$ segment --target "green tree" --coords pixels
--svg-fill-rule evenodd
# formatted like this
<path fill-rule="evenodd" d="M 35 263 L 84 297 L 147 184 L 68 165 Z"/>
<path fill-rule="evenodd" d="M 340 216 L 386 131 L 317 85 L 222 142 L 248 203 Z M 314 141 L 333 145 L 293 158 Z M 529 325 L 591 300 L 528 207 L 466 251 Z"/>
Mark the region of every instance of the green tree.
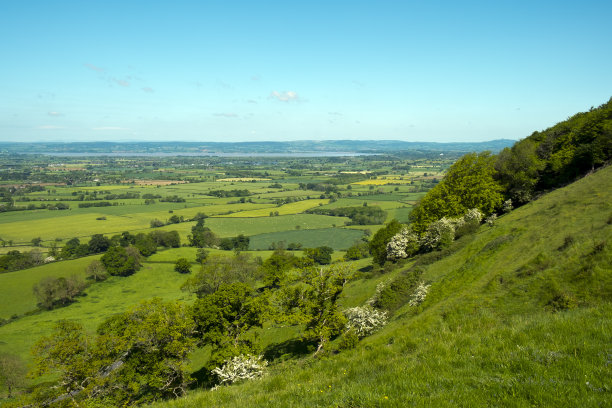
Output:
<path fill-rule="evenodd" d="M 276 249 L 270 257 L 263 262 L 262 267 L 264 278 L 264 285 L 275 288 L 279 288 L 281 284 L 285 282 L 287 272 L 296 266 L 299 261 L 297 257 L 291 253 L 286 251 L 283 249 Z"/>
<path fill-rule="evenodd" d="M 211 345 L 213 349 L 212 355 L 207 365 L 212 369 L 221 365 L 232 357 L 242 354 L 251 354 L 255 351 L 256 345 L 253 338 L 246 334 L 252 327 L 261 327 L 268 312 L 268 301 L 265 295 L 255 296 L 255 292 L 244 283 L 222 284 L 215 292 L 195 301 L 193 308 L 193 314 L 202 345 Z"/>
<path fill-rule="evenodd" d="M 495 178 L 495 158 L 488 152 L 477 153 L 471 153 L 464 156 L 451 166 L 443 180 L 427 193 L 414 208 L 410 215 L 413 229 L 418 233 L 423 233 L 429 224 L 444 217 L 456 217 L 463 216 L 469 209 L 476 208 L 486 215 L 490 214 L 503 203 L 503 188 Z"/>
<path fill-rule="evenodd" d="M 538 145 L 530 139 L 525 139 L 516 143 L 510 148 L 506 148 L 501 151 L 497 157 L 495 164 L 495 168 L 497 172 L 496 177 L 505 189 L 506 195 L 509 198 L 516 204 L 523 204 L 529 202 L 533 197 L 539 177 L 539 173 L 543 168 L 543 163 L 538 159 L 536 150 Z"/>
<path fill-rule="evenodd" d="M 212 255 L 208 257 L 197 274 L 189 279 L 183 284 L 182 289 L 193 293 L 200 298 L 202 298 L 217 291 L 221 285 L 239 282 L 251 285 L 255 280 L 259 278 L 258 272 L 259 266 L 248 254 L 241 253 L 231 257 L 223 255 Z"/>
<path fill-rule="evenodd" d="M 316 354 L 322 349 L 332 337 L 341 333 L 346 323 L 346 317 L 339 311 L 338 304 L 345 286 L 352 276 L 352 270 L 345 264 L 338 264 L 325 268 L 308 268 L 303 271 L 302 284 L 283 288 L 278 295 L 278 303 L 282 311 L 281 319 L 296 323 L 304 323 L 306 327 L 306 337 L 318 343 Z"/>
<path fill-rule="evenodd" d="M 373 257 L 373 261 L 374 263 L 382 266 L 387 259 L 387 245 L 395 235 L 401 231 L 403 227 L 395 218 L 387 224 L 387 225 L 376 232 L 369 243 L 369 250 Z"/>
<path fill-rule="evenodd" d="M 94 253 L 98 253 L 105 252 L 109 248 L 111 244 L 110 239 L 101 234 L 93 234 L 88 244 L 88 252 L 93 254 Z"/>
<path fill-rule="evenodd" d="M 119 246 L 120 247 L 111 247 L 100 259 L 109 274 L 116 276 L 128 276 L 137 271 L 140 267 L 138 256 L 138 250 L 133 247 L 129 247 L 130 251 L 123 247 Z"/>
<path fill-rule="evenodd" d="M 186 274 L 191 272 L 191 264 L 188 259 L 184 258 L 179 258 L 175 263 L 174 270 L 182 274 Z"/>
<path fill-rule="evenodd" d="M 73 275 L 67 278 L 63 277 L 56 278 L 50 277 L 44 278 L 33 287 L 33 291 L 38 301 L 39 306 L 45 309 L 49 310 L 59 306 L 64 306 L 73 302 L 76 296 L 82 293 L 87 285 L 79 275 Z"/>
<path fill-rule="evenodd" d="M 36 237 L 31 240 L 32 245 L 37 247 L 41 245 L 42 241 L 42 238 L 38 237 Z"/>
<path fill-rule="evenodd" d="M 333 248 L 326 246 L 322 246 L 315 248 L 308 248 L 304 250 L 304 256 L 311 259 L 316 263 L 320 265 L 327 265 L 331 263 L 331 257 L 333 253 Z"/>
<path fill-rule="evenodd" d="M 106 280 L 108 277 L 108 273 L 106 269 L 100 260 L 93 260 L 86 268 L 86 274 L 87 278 L 97 282 Z"/>
<path fill-rule="evenodd" d="M 0 386 L 6 387 L 8 393 L 7 397 L 11 398 L 15 390 L 24 386 L 26 382 L 25 378 L 27 370 L 25 364 L 22 359 L 14 355 L 3 353 L 0 356 Z"/>

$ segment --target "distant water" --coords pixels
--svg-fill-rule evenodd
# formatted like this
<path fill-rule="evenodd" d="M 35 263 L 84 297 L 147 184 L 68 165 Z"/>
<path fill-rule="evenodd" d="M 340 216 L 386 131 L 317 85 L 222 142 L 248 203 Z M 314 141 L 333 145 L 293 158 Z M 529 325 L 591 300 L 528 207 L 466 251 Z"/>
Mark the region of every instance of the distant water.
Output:
<path fill-rule="evenodd" d="M 182 156 L 189 157 L 276 157 L 295 157 L 299 158 L 318 157 L 351 157 L 377 155 L 377 153 L 338 152 L 298 152 L 276 153 L 253 152 L 217 153 L 207 153 L 201 152 L 197 153 L 185 152 L 178 152 L 174 153 L 166 152 L 144 153 L 128 152 L 36 152 L 35 154 L 39 154 L 48 156 L 69 157 L 161 157 L 178 157 Z"/>

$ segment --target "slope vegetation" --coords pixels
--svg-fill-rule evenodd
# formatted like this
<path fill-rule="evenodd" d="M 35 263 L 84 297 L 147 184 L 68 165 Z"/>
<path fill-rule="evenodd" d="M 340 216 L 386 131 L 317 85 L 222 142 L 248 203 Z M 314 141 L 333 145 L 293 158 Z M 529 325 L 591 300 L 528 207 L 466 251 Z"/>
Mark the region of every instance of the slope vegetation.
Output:
<path fill-rule="evenodd" d="M 154 405 L 158 407 L 195 407 L 199 406 L 254 407 L 332 406 L 336 407 L 465 406 L 604 406 L 609 403 L 612 386 L 612 351 L 610 347 L 612 306 L 612 167 L 607 167 L 570 185 L 547 194 L 498 219 L 494 226 L 483 225 L 476 234 L 464 236 L 443 252 L 430 253 L 404 265 L 405 271 L 416 266 L 422 269 L 421 279 L 431 286 L 425 301 L 419 306 L 404 305 L 397 309 L 384 329 L 360 342 L 355 349 L 296 361 L 271 361 L 270 374 L 261 379 L 208 391 L 195 391 L 183 398 Z M 359 285 L 373 287 L 371 279 L 355 282 L 355 292 Z"/>

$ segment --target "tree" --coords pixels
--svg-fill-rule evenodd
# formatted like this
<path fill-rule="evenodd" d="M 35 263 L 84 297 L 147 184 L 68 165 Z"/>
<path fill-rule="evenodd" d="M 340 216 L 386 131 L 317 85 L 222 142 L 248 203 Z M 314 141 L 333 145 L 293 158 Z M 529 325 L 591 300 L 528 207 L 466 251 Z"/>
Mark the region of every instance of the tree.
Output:
<path fill-rule="evenodd" d="M 93 280 L 97 282 L 106 280 L 108 277 L 108 273 L 106 269 L 100 260 L 94 260 L 86 267 L 86 274 L 87 278 Z"/>
<path fill-rule="evenodd" d="M 42 241 L 42 238 L 40 237 L 36 237 L 31 240 L 32 245 L 37 247 L 41 245 Z"/>
<path fill-rule="evenodd" d="M 295 323 L 306 323 L 306 337 L 318 343 L 316 354 L 322 349 L 333 336 L 340 334 L 346 323 L 346 318 L 338 309 L 338 303 L 345 286 L 352 276 L 352 270 L 345 264 L 339 264 L 324 268 L 308 268 L 303 271 L 302 282 L 305 284 L 283 288 L 278 295 L 278 303 L 283 313 L 282 319 Z"/>
<path fill-rule="evenodd" d="M 506 196 L 513 200 L 513 202 L 520 205 L 529 202 L 533 197 L 539 177 L 539 173 L 543 168 L 543 163 L 538 159 L 536 150 L 537 146 L 535 142 L 530 139 L 526 139 L 517 142 L 510 148 L 503 149 L 498 155 L 495 164 L 495 168 L 497 172 L 496 177 L 504 187 Z"/>
<path fill-rule="evenodd" d="M 140 233 L 135 236 L 133 245 L 137 248 L 142 256 L 147 257 L 157 252 L 157 242 L 148 234 Z M 160 232 L 159 230 L 154 232 Z"/>
<path fill-rule="evenodd" d="M 247 254 L 237 254 L 232 257 L 221 255 L 210 255 L 203 264 L 199 272 L 183 284 L 182 289 L 195 293 L 200 299 L 217 291 L 221 285 L 238 282 L 252 284 L 259 277 L 257 273 L 259 268 L 258 264 Z"/>
<path fill-rule="evenodd" d="M 111 244 L 110 239 L 101 234 L 93 234 L 88 244 L 88 250 L 91 254 L 105 252 L 109 248 Z"/>
<path fill-rule="evenodd" d="M 33 291 L 41 307 L 48 310 L 52 309 L 58 306 L 64 306 L 74 301 L 74 298 L 83 292 L 87 285 L 79 275 L 73 275 L 68 278 L 61 277 L 57 278 L 49 277 L 44 278 L 33 287 Z"/>
<path fill-rule="evenodd" d="M 133 247 L 128 247 L 131 248 L 131 255 L 126 248 L 120 246 L 118 247 L 111 247 L 100 259 L 109 274 L 116 276 L 128 276 L 137 271 L 140 267 L 139 260 L 136 255 L 138 250 Z"/>
<path fill-rule="evenodd" d="M 466 213 L 469 209 L 476 208 L 486 215 L 491 213 L 502 204 L 504 198 L 502 194 L 503 188 L 494 178 L 495 172 L 494 164 L 496 159 L 487 152 L 477 154 L 473 153 L 467 154 L 450 167 L 444 179 L 426 194 L 412 211 L 410 215 L 413 229 L 418 233 L 424 232 L 429 224 L 444 217 L 459 217 Z"/>
<path fill-rule="evenodd" d="M 178 258 L 176 262 L 174 268 L 175 271 L 180 273 L 182 274 L 186 274 L 191 272 L 191 264 L 188 259 L 184 258 Z"/>
<path fill-rule="evenodd" d="M 218 239 L 214 233 L 209 228 L 204 226 L 205 218 L 199 218 L 195 226 L 192 227 L 191 232 L 192 232 L 189 237 L 190 245 L 201 248 L 208 247 L 212 247 L 218 245 Z"/>
<path fill-rule="evenodd" d="M 387 259 L 394 261 L 398 259 L 405 259 L 414 256 L 420 249 L 419 238 L 411 229 L 403 228 L 399 233 L 393 236 L 387 245 Z"/>
<path fill-rule="evenodd" d="M 21 388 L 25 383 L 25 378 L 27 370 L 25 364 L 22 359 L 15 355 L 3 353 L 0 356 L 0 386 L 6 387 L 8 393 L 7 397 L 11 398 L 15 389 Z"/>
<path fill-rule="evenodd" d="M 282 249 L 276 249 L 273 253 L 262 265 L 264 276 L 264 285 L 275 288 L 279 288 L 281 284 L 285 281 L 287 272 L 291 269 L 296 266 L 299 260 L 295 255 Z"/>
<path fill-rule="evenodd" d="M 250 287 L 243 283 L 237 282 L 221 285 L 217 291 L 200 299 L 196 300 L 193 307 L 193 314 L 202 345 L 210 345 L 214 348 L 208 365 L 211 369 L 220 366 L 232 357 L 242 354 L 252 354 L 255 348 L 254 339 L 247 336 L 247 332 L 254 327 L 262 327 L 265 318 L 268 310 L 268 304 L 267 297 L 263 295 L 258 296 Z"/>
<path fill-rule="evenodd" d="M 95 338 L 88 336 L 81 325 L 67 321 L 58 322 L 53 333 L 37 342 L 33 349 L 36 364 L 35 375 L 42 375 L 49 372 L 55 373 L 61 378 L 57 385 L 49 389 L 55 392 L 50 401 L 42 401 L 42 405 L 67 399 L 91 402 L 95 406 L 129 406 L 182 395 L 185 391 L 190 379 L 188 374 L 187 357 L 194 347 L 196 342 L 193 336 L 195 327 L 187 306 L 174 302 L 165 303 L 160 298 L 146 301 L 126 312 L 109 318 L 99 326 Z"/>
<path fill-rule="evenodd" d="M 387 245 L 392 238 L 394 236 L 402 230 L 403 226 L 395 218 L 387 224 L 387 225 L 376 232 L 372 238 L 369 245 L 370 252 L 373 257 L 373 262 L 382 266 L 387 259 Z"/>
<path fill-rule="evenodd" d="M 320 265 L 326 265 L 331 263 L 331 257 L 333 253 L 333 248 L 326 246 L 323 246 L 315 248 L 308 248 L 304 250 L 304 255 L 308 258 L 313 259 L 311 260 Z"/>

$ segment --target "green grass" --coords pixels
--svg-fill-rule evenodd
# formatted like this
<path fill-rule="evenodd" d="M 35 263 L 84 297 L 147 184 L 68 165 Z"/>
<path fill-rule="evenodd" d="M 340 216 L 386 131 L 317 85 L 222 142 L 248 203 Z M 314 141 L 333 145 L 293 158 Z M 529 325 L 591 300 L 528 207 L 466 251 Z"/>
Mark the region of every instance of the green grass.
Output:
<path fill-rule="evenodd" d="M 289 406 L 374 407 L 434 406 L 439 407 L 532 406 L 609 406 L 612 372 L 610 341 L 612 335 L 612 171 L 610 167 L 585 178 L 570 186 L 553 192 L 500 218 L 494 227 L 482 226 L 477 233 L 456 242 L 441 260 L 436 252 L 415 260 L 424 270 L 422 279 L 432 286 L 425 301 L 420 307 L 403 306 L 395 313 L 387 327 L 361 342 L 355 350 L 294 361 L 272 362 L 269 375 L 261 379 L 212 391 L 196 391 L 183 398 L 153 405 L 157 407 L 285 407 Z M 387 277 L 383 274 L 375 279 L 352 282 L 346 291 L 353 299 L 344 305 L 358 304 L 372 294 L 376 283 Z M 563 296 L 572 302 L 554 302 L 555 296 Z"/>
<path fill-rule="evenodd" d="M 0 287 L 2 291 L 2 300 L 0 303 L 0 318 L 8 318 L 14 315 L 21 315 L 36 309 L 37 301 L 32 289 L 34 285 L 47 276 L 56 277 L 67 277 L 74 274 L 85 276 L 85 267 L 94 259 L 98 259 L 101 255 L 95 255 L 74 260 L 55 262 L 29 269 L 0 274 Z"/>
<path fill-rule="evenodd" d="M 249 248 L 253 250 L 268 249 L 272 244 L 284 241 L 286 245 L 293 243 L 301 243 L 304 248 L 310 248 L 322 246 L 329 246 L 335 250 L 346 249 L 363 236 L 362 232 L 354 229 L 336 228 L 325 228 L 327 229 L 298 230 L 277 232 L 273 233 L 255 235 L 251 237 Z"/>
<path fill-rule="evenodd" d="M 30 361 L 29 351 L 34 342 L 41 337 L 50 333 L 55 322 L 64 319 L 81 322 L 92 333 L 102 321 L 114 314 L 123 312 L 129 307 L 145 299 L 160 297 L 167 300 L 176 299 L 188 300 L 192 297 L 179 289 L 187 277 L 179 274 L 173 270 L 173 265 L 161 263 L 145 263 L 141 270 L 129 277 L 111 277 L 106 281 L 92 285 L 86 291 L 84 296 L 78 298 L 77 302 L 67 306 L 50 311 L 23 317 L 6 325 L 0 327 L 0 352 L 7 352 L 21 356 L 25 361 Z M 67 271 L 76 266 L 73 261 L 68 261 L 73 263 L 67 269 L 68 263 L 63 264 Z M 92 259 L 83 258 L 78 260 L 84 264 Z M 30 301 L 22 310 L 32 306 Z M 28 270 L 14 273 L 32 272 Z"/>

